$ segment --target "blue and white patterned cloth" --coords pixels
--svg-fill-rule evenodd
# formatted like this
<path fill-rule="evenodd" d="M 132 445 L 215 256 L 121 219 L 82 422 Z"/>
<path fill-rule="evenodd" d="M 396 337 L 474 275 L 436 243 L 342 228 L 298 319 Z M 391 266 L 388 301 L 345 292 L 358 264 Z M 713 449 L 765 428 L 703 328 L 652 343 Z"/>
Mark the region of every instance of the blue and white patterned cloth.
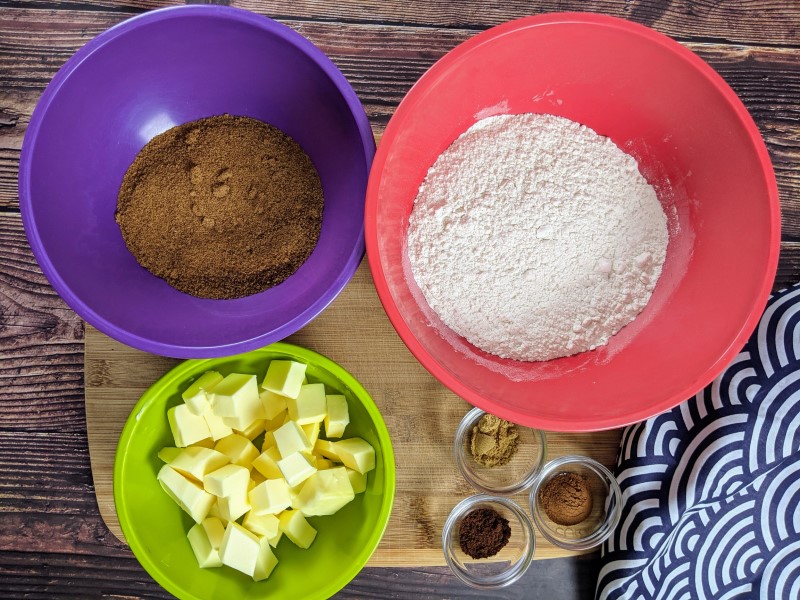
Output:
<path fill-rule="evenodd" d="M 800 286 L 773 294 L 757 329 L 741 353 L 710 386 L 674 409 L 624 430 L 616 474 L 622 491 L 622 518 L 612 537 L 605 543 L 597 590 L 598 600 L 717 600 L 739 598 L 771 600 L 800 600 Z"/>

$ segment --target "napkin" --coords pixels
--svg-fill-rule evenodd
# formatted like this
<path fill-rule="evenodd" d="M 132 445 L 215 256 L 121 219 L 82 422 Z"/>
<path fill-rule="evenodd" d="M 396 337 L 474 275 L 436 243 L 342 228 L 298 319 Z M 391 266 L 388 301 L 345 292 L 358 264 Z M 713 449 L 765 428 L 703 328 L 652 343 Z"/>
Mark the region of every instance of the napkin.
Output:
<path fill-rule="evenodd" d="M 622 492 L 622 514 L 618 527 L 602 548 L 602 564 L 597 583 L 598 600 L 712 599 L 757 598 L 768 600 L 800 600 L 800 284 L 772 295 L 755 333 L 726 370 L 701 392 L 674 409 L 627 428 L 622 437 L 616 473 Z"/>

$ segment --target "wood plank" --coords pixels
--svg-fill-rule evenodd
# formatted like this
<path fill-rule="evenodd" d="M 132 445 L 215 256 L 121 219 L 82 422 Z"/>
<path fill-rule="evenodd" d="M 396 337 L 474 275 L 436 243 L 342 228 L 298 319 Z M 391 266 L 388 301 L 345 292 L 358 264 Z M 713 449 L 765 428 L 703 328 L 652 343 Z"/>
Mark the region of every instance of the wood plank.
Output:
<path fill-rule="evenodd" d="M 739 0 L 732 2 L 680 0 L 626 0 L 507 0 L 503 2 L 486 2 L 482 0 L 427 0 L 423 2 L 387 2 L 383 0 L 344 0 L 337 2 L 322 0 L 298 0 L 291 3 L 279 0 L 235 0 L 220 2 L 280 19 L 304 19 L 342 23 L 394 24 L 438 28 L 466 28 L 478 30 L 528 15 L 552 12 L 582 11 L 608 14 L 649 26 L 669 35 L 682 39 L 709 38 L 718 41 L 754 44 L 797 45 L 796 24 L 800 18 L 800 5 L 782 0 Z M 75 0 L 28 0 L 24 5 L 49 10 L 111 10 L 125 16 L 167 5 L 184 4 L 178 0 L 94 0 L 91 5 Z M 0 0 L 0 6 L 19 7 L 19 0 Z"/>

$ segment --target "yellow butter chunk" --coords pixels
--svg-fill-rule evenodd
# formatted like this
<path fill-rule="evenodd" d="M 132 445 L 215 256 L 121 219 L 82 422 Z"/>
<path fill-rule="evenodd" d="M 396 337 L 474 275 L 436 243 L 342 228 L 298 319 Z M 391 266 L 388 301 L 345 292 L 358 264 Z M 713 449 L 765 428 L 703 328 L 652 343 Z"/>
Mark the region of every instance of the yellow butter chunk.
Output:
<path fill-rule="evenodd" d="M 271 538 L 267 538 L 269 544 L 272 548 L 276 548 L 279 542 L 283 535 L 283 532 L 279 530 L 277 534 Z"/>
<path fill-rule="evenodd" d="M 341 395 L 326 395 L 327 409 L 327 413 L 324 422 L 326 436 L 330 438 L 341 438 L 345 431 L 345 429 L 349 423 L 349 414 L 347 402 L 345 396 Z"/>
<path fill-rule="evenodd" d="M 229 457 L 215 450 L 202 447 L 192 446 L 184 449 L 172 460 L 168 463 L 173 469 L 186 476 L 194 479 L 201 483 L 205 475 L 222 467 L 230 462 Z"/>
<path fill-rule="evenodd" d="M 314 453 L 335 462 L 341 463 L 342 462 L 336 449 L 335 443 L 322 439 L 318 439 L 314 447 Z"/>
<path fill-rule="evenodd" d="M 191 445 L 193 446 L 209 448 L 210 449 L 214 449 L 215 444 L 213 439 L 210 437 L 199 441 Z"/>
<path fill-rule="evenodd" d="M 281 456 L 276 445 L 269 448 L 252 461 L 252 468 L 268 479 L 275 479 L 284 478 L 277 465 L 277 461 L 281 460 Z"/>
<path fill-rule="evenodd" d="M 346 471 L 355 494 L 361 493 L 366 490 L 367 479 L 367 475 L 365 473 L 361 473 L 353 469 L 347 468 Z"/>
<path fill-rule="evenodd" d="M 291 398 L 297 398 L 304 380 L 306 369 L 306 365 L 292 361 L 284 361 L 274 360 L 270 362 L 266 375 L 262 384 L 263 389 Z"/>
<path fill-rule="evenodd" d="M 339 466 L 338 464 L 333 462 L 328 459 L 320 457 L 316 457 L 316 461 L 314 466 L 319 470 L 324 470 L 334 468 L 335 466 Z"/>
<path fill-rule="evenodd" d="M 343 440 L 334 443 L 335 449 L 344 465 L 363 474 L 375 468 L 375 452 L 371 445 L 361 438 L 356 437 Z"/>
<path fill-rule="evenodd" d="M 163 489 L 195 522 L 200 523 L 205 519 L 214 501 L 214 497 L 196 483 L 183 476 L 168 465 L 164 465 L 159 472 L 157 478 Z"/>
<path fill-rule="evenodd" d="M 279 518 L 273 514 L 256 515 L 251 509 L 245 517 L 242 523 L 244 527 L 256 535 L 271 538 L 276 536 L 279 531 Z"/>
<path fill-rule="evenodd" d="M 250 477 L 249 470 L 239 465 L 229 464 L 205 475 L 203 482 L 204 489 L 211 494 L 218 497 L 229 496 L 242 489 L 246 490 Z"/>
<path fill-rule="evenodd" d="M 315 467 L 311 464 L 307 457 L 297 451 L 295 453 L 281 459 L 277 464 L 287 484 L 291 487 L 295 487 L 304 481 L 316 471 Z"/>
<path fill-rule="evenodd" d="M 285 410 L 282 411 L 272 419 L 270 421 L 269 419 L 265 421 L 265 429 L 268 431 L 273 431 L 277 429 L 286 422 L 286 419 L 289 413 Z"/>
<path fill-rule="evenodd" d="M 307 549 L 313 542 L 317 532 L 306 520 L 300 510 L 286 510 L 279 517 L 279 528 L 294 544 L 301 548 Z"/>
<path fill-rule="evenodd" d="M 268 479 L 256 469 L 251 469 L 250 474 L 250 480 L 249 489 L 262 482 Z"/>
<path fill-rule="evenodd" d="M 236 433 L 252 441 L 261 434 L 265 432 L 265 420 L 261 419 L 257 419 L 252 422 L 250 426 L 242 430 L 236 430 Z"/>
<path fill-rule="evenodd" d="M 225 530 L 225 526 L 219 518 L 212 517 L 208 517 L 203 520 L 201 524 L 213 549 L 218 551 L 221 545 Z"/>
<path fill-rule="evenodd" d="M 214 412 L 210 410 L 202 415 L 209 429 L 212 438 L 215 442 L 233 433 L 232 429 L 224 423 L 223 418 L 213 413 Z"/>
<path fill-rule="evenodd" d="M 176 447 L 164 447 L 158 452 L 157 456 L 162 462 L 169 463 L 178 455 L 184 450 Z"/>
<path fill-rule="evenodd" d="M 296 399 L 288 398 L 286 402 L 289 417 L 299 425 L 305 425 L 311 423 L 323 421 L 327 413 L 327 405 L 324 384 L 320 383 L 302 385 Z"/>
<path fill-rule="evenodd" d="M 291 499 L 289 495 L 289 487 L 285 479 L 269 479 L 254 487 L 249 493 L 248 498 L 254 515 L 277 514 L 291 506 Z"/>
<path fill-rule="evenodd" d="M 215 445 L 215 450 L 224 454 L 229 457 L 231 463 L 246 467 L 249 469 L 254 459 L 260 454 L 255 446 L 250 440 L 243 436 L 237 434 L 233 434 L 218 441 Z"/>
<path fill-rule="evenodd" d="M 209 568 L 222 566 L 222 562 L 219 556 L 219 550 L 213 548 L 205 529 L 202 525 L 198 523 L 193 526 L 189 531 L 187 535 L 190 545 L 198 562 L 199 568 Z"/>
<path fill-rule="evenodd" d="M 355 494 L 344 466 L 331 469 L 318 471 L 306 480 L 299 494 L 296 504 L 303 514 L 307 516 L 316 516 L 331 515 L 335 513 L 348 503 L 354 499 Z"/>
<path fill-rule="evenodd" d="M 274 419 L 287 409 L 286 401 L 286 397 L 269 390 L 265 390 L 260 394 L 260 398 L 265 418 L 268 420 Z"/>
<path fill-rule="evenodd" d="M 191 411 L 197 415 L 201 415 L 208 411 L 210 407 L 210 401 L 209 394 L 217 384 L 223 380 L 222 375 L 215 371 L 208 371 L 203 374 L 188 387 L 182 394 L 182 398 Z"/>
<path fill-rule="evenodd" d="M 297 452 L 304 451 L 310 451 L 312 447 L 301 427 L 295 422 L 290 420 L 286 423 L 274 431 L 273 435 L 281 457 L 285 458 Z"/>
<path fill-rule="evenodd" d="M 275 447 L 277 444 L 274 435 L 274 430 L 272 431 L 266 431 L 262 444 L 262 452 L 267 450 L 268 448 Z"/>
<path fill-rule="evenodd" d="M 219 383 L 215 387 L 211 395 L 211 402 L 212 410 L 219 416 L 237 418 L 243 420 L 249 419 L 248 424 L 263 414 L 263 409 L 259 398 L 258 387 L 255 375 L 232 373 L 227 376 Z"/>
<path fill-rule="evenodd" d="M 255 571 L 260 549 L 260 544 L 257 536 L 235 522 L 228 522 L 220 549 L 220 558 L 222 563 L 252 577 Z"/>
<path fill-rule="evenodd" d="M 259 551 L 254 572 L 252 576 L 254 581 L 260 581 L 269 577 L 274 569 L 278 565 L 278 560 L 273 553 L 268 538 L 261 538 L 259 541 Z"/>
<path fill-rule="evenodd" d="M 201 441 L 212 436 L 204 418 L 191 412 L 186 404 L 181 404 L 169 409 L 167 413 L 168 420 L 170 427 L 176 446 L 182 448 Z"/>
<path fill-rule="evenodd" d="M 302 425 L 301 428 L 305 433 L 312 450 L 316 442 L 319 437 L 321 429 L 321 422 L 315 422 L 307 425 Z"/>
<path fill-rule="evenodd" d="M 225 521 L 235 521 L 248 512 L 251 508 L 247 498 L 247 488 L 249 483 L 249 479 L 243 490 L 238 490 L 227 496 L 218 497 L 217 502 L 220 518 Z"/>

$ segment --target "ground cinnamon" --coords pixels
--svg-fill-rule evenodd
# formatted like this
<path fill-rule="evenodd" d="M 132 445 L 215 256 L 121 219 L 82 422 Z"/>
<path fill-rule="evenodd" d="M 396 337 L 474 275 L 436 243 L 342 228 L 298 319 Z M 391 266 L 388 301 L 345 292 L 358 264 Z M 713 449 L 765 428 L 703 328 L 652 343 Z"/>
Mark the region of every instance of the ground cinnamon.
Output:
<path fill-rule="evenodd" d="M 509 521 L 492 508 L 478 508 L 467 514 L 460 523 L 459 534 L 459 543 L 463 552 L 475 559 L 487 558 L 496 555 L 509 541 L 511 532 Z"/>
<path fill-rule="evenodd" d="M 560 472 L 552 476 L 539 491 L 539 501 L 546 515 L 554 522 L 560 525 L 569 526 L 579 523 L 587 518 L 592 511 L 593 501 L 585 476 L 571 472 Z"/>
<path fill-rule="evenodd" d="M 228 299 L 250 295 L 279 284 L 293 274 L 310 255 L 318 241 L 322 220 L 323 198 L 321 182 L 312 162 L 295 141 L 276 128 L 252 118 L 222 115 L 191 122 L 173 128 L 153 138 L 141 151 L 127 171 L 121 186 L 115 215 L 127 247 L 142 266 L 180 291 L 204 298 Z"/>

